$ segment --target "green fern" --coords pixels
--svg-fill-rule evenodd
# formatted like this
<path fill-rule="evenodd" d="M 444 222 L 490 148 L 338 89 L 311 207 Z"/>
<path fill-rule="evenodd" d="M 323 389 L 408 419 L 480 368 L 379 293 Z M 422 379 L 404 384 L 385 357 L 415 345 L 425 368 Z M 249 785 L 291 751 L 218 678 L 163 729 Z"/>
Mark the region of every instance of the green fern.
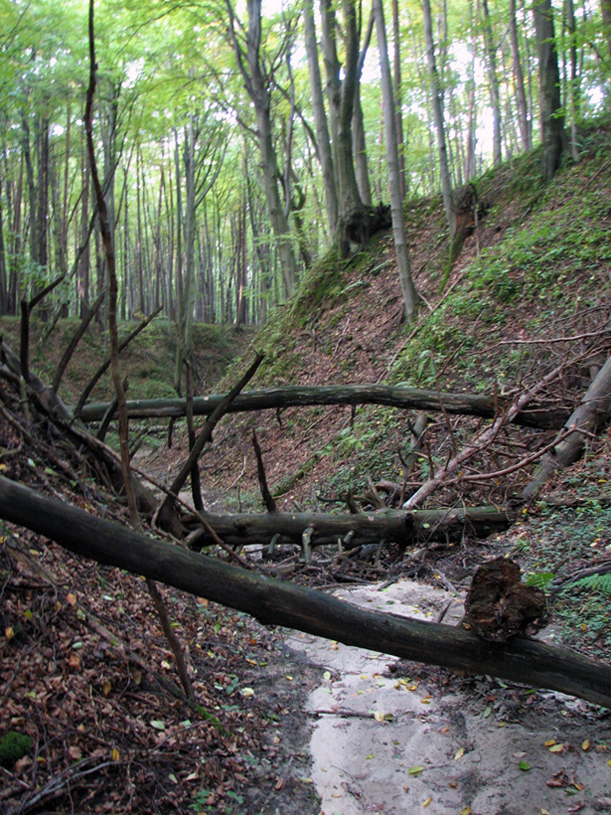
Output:
<path fill-rule="evenodd" d="M 597 574 L 581 578 L 573 583 L 570 584 L 570 588 L 585 588 L 595 590 L 611 596 L 611 573 L 607 573 L 603 574 Z"/>

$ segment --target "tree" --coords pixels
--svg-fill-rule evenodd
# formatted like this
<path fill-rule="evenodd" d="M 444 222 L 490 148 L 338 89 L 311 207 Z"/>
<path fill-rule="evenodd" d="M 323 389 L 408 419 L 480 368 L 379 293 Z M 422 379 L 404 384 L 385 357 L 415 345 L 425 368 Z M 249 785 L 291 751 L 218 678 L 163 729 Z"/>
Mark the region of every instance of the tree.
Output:
<path fill-rule="evenodd" d="M 452 200 L 452 185 L 450 175 L 444 122 L 443 103 L 441 84 L 436 62 L 432 23 L 430 0 L 423 0 L 424 32 L 430 87 L 431 102 L 437 138 L 439 167 L 444 207 L 451 242 L 453 240 L 456 230 L 456 220 Z"/>
<path fill-rule="evenodd" d="M 394 242 L 407 322 L 411 323 L 415 317 L 417 309 L 417 296 L 411 273 L 409 251 L 406 241 L 400 166 L 395 113 L 395 103 L 387 45 L 383 5 L 381 0 L 373 0 L 373 12 L 375 16 L 382 84 L 386 137 L 386 151 Z"/>
<path fill-rule="evenodd" d="M 334 6 L 330 0 L 321 0 L 322 45 L 327 81 L 327 95 L 329 106 L 334 164 L 336 175 L 338 206 L 338 227 L 336 231 L 336 239 L 343 254 L 347 251 L 346 226 L 353 214 L 366 211 L 358 186 L 354 165 L 352 128 L 359 81 L 359 57 L 360 25 L 354 0 L 342 0 L 345 59 L 343 69 L 338 57 L 337 40 L 339 29 Z"/>
<path fill-rule="evenodd" d="M 539 68 L 539 95 L 541 126 L 541 134 L 543 146 L 543 170 L 547 180 L 551 180 L 560 166 L 564 144 L 564 115 L 562 111 L 560 95 L 560 79 L 556 46 L 553 12 L 551 0 L 534 0 L 533 5 Z"/>
<path fill-rule="evenodd" d="M 261 0 L 247 0 L 248 26 L 244 30 L 237 19 L 231 0 L 225 0 L 229 17 L 229 33 L 238 67 L 243 78 L 246 89 L 255 109 L 257 121 L 257 130 L 268 213 L 281 258 L 285 295 L 289 295 L 293 290 L 297 276 L 297 270 L 289 224 L 280 195 L 281 181 L 273 135 L 273 128 L 271 116 L 270 86 L 275 65 L 266 66 L 261 52 L 262 34 Z M 286 42 L 281 45 L 281 50 L 287 46 Z"/>

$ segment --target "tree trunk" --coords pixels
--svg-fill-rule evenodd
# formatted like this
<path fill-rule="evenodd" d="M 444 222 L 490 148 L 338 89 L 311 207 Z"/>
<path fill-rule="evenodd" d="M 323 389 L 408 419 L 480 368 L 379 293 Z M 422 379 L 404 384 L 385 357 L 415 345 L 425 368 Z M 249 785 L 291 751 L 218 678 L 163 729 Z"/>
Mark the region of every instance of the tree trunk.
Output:
<path fill-rule="evenodd" d="M 560 166 L 564 143 L 564 115 L 562 111 L 560 95 L 560 79 L 555 38 L 553 11 L 551 0 L 534 0 L 533 9 L 536 33 L 539 68 L 539 80 L 541 131 L 543 147 L 543 168 L 545 176 L 548 181 L 552 179 Z"/>
<path fill-rule="evenodd" d="M 456 230 L 456 220 L 452 200 L 452 186 L 449 168 L 444 122 L 442 92 L 440 79 L 436 64 L 430 0 L 423 0 L 424 26 L 424 33 L 431 92 L 431 100 L 437 138 L 440 174 L 444 207 L 449 233 L 450 242 L 453 241 Z"/>
<path fill-rule="evenodd" d="M 568 466 L 578 460 L 590 435 L 597 432 L 603 424 L 607 422 L 611 414 L 611 357 L 610 357 L 587 390 L 580 405 L 571 415 L 561 432 L 564 437 L 553 449 L 553 455 L 547 455 L 543 460 L 534 478 L 522 493 L 522 498 L 529 501 L 533 499 L 542 485 L 557 471 Z M 566 435 L 566 431 L 571 431 Z"/>
<path fill-rule="evenodd" d="M 500 101 L 499 86 L 497 74 L 496 55 L 496 47 L 494 41 L 494 33 L 487 0 L 482 0 L 482 5 L 484 20 L 484 37 L 488 59 L 488 70 L 490 99 L 493 115 L 493 162 L 496 167 L 502 163 L 501 111 Z"/>
<path fill-rule="evenodd" d="M 417 313 L 418 298 L 411 273 L 410 257 L 405 235 L 405 224 L 403 206 L 403 197 L 401 193 L 401 177 L 395 115 L 396 111 L 386 37 L 386 33 L 382 0 L 373 0 L 373 12 L 375 16 L 381 74 L 386 136 L 386 151 L 394 242 L 407 323 L 412 323 Z"/>
<path fill-rule="evenodd" d="M 289 225 L 280 196 L 280 177 L 274 142 L 271 117 L 270 82 L 271 78 L 265 71 L 260 57 L 261 37 L 261 0 L 247 0 L 248 26 L 246 33 L 246 52 L 244 53 L 235 30 L 235 15 L 231 0 L 226 0 L 230 18 L 230 34 L 239 68 L 247 91 L 255 109 L 257 121 L 257 132 L 261 157 L 261 164 L 268 212 L 273 232 L 278 245 L 285 296 L 290 295 L 296 283 L 297 271 Z"/>
<path fill-rule="evenodd" d="M 352 138 L 352 127 L 359 76 L 359 37 L 355 4 L 353 0 L 342 0 L 344 21 L 343 30 L 345 45 L 345 63 L 343 67 L 343 78 L 340 78 L 341 67 L 337 54 L 336 40 L 338 29 L 334 8 L 330 0 L 321 0 L 322 44 L 327 81 L 327 93 L 329 106 L 338 202 L 338 227 L 335 238 L 341 255 L 346 255 L 350 247 L 344 233 L 348 218 L 354 211 L 365 211 L 357 183 L 354 162 Z"/>
<path fill-rule="evenodd" d="M 395 103 L 395 126 L 399 157 L 399 178 L 401 198 L 404 200 L 409 187 L 405 159 L 406 149 L 404 134 L 402 108 L 403 94 L 401 72 L 401 39 L 398 0 L 392 0 L 393 38 L 393 76 Z"/>
<path fill-rule="evenodd" d="M 304 35 L 309 71 L 312 105 L 317 137 L 318 157 L 322 172 L 329 230 L 331 235 L 335 234 L 338 215 L 338 206 L 335 173 L 332 150 L 323 95 L 314 17 L 313 0 L 304 0 Z"/>
<path fill-rule="evenodd" d="M 509 27 L 510 38 L 514 78 L 515 78 L 518 108 L 518 117 L 522 149 L 526 151 L 531 149 L 532 145 L 531 128 L 531 124 L 528 111 L 528 106 L 524 82 L 524 75 L 520 56 L 516 15 L 516 0 L 510 0 Z"/>
<path fill-rule="evenodd" d="M 510 406 L 510 402 L 503 398 L 478 395 L 442 393 L 430 390 L 391 386 L 365 384 L 321 387 L 311 386 L 299 386 L 253 391 L 238 395 L 227 412 L 240 412 L 283 408 L 299 406 L 381 404 L 408 410 L 442 411 L 454 415 L 472 415 L 492 419 Z M 186 403 L 184 399 L 162 399 L 158 400 L 133 400 L 127 402 L 129 418 L 148 418 L 181 417 L 186 415 Z M 513 420 L 518 425 L 542 428 L 560 428 L 569 416 L 569 411 L 561 408 L 549 410 L 534 408 L 517 413 Z M 223 399 L 223 395 L 210 395 L 203 397 L 196 397 L 193 401 L 194 415 L 211 415 Z M 108 410 L 108 403 L 91 404 L 83 408 L 80 418 L 85 422 L 100 421 Z"/>
<path fill-rule="evenodd" d="M 396 655 L 400 657 L 472 673 L 485 674 L 578 696 L 596 704 L 611 707 L 611 671 L 608 666 L 535 641 L 518 637 L 503 646 L 492 646 L 464 629 L 362 609 L 320 592 L 267 578 L 164 542 L 149 538 L 60 502 L 39 495 L 29 489 L 0 476 L 0 516 L 7 521 L 25 526 L 57 543 L 77 555 L 139 574 L 252 615 L 265 624 L 285 626 L 352 645 Z"/>
<path fill-rule="evenodd" d="M 611 0 L 601 0 L 601 10 L 605 35 L 608 46 L 609 55 L 611 58 Z"/>

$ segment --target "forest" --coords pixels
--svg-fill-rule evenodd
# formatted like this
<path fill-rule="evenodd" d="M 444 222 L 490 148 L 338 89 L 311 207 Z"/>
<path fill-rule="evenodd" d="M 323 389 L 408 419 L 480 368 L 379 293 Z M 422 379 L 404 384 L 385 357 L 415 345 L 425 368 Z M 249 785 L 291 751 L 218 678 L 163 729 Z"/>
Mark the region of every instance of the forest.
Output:
<path fill-rule="evenodd" d="M 0 636 L 0 812 L 316 813 L 336 805 L 394 814 L 418 805 L 439 813 L 516 812 L 514 789 L 555 812 L 550 794 L 581 796 L 574 805 L 599 812 L 609 801 L 611 674 L 609 491 L 611 380 L 609 301 L 611 258 L 611 3 L 516 1 L 330 3 L 67 2 L 3 0 L 0 58 L 0 329 Z M 350 709 L 342 696 L 350 659 L 330 670 L 334 651 L 348 646 L 390 658 L 373 684 L 423 696 L 439 734 L 451 734 L 452 749 L 431 736 L 426 761 L 400 728 L 408 707 Z M 376 803 L 371 728 L 354 742 L 362 763 L 345 765 L 362 787 L 327 781 L 309 731 L 331 714 L 344 726 L 364 718 L 408 742 L 379 765 L 411 764 L 402 786 L 382 782 L 388 799 Z M 434 772 L 479 751 L 490 755 L 479 769 L 473 756 L 444 792 Z M 496 729 L 508 726 L 552 755 L 534 760 Z M 359 606 L 368 591 L 406 594 L 399 607 Z M 327 643 L 320 662 L 298 657 L 299 635 Z M 492 763 L 499 750 L 518 769 L 519 785 Z M 318 686 L 331 695 L 332 705 L 308 712 Z"/>

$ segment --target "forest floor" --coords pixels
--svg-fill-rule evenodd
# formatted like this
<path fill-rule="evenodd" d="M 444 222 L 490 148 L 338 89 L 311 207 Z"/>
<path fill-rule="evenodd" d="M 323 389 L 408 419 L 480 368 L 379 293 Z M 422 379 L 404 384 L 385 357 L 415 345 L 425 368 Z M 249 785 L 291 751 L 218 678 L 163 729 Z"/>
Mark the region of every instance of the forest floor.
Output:
<path fill-rule="evenodd" d="M 611 812 L 611 737 L 609 716 L 595 707 L 559 695 L 402 662 L 258 625 L 247 617 L 169 588 L 161 588 L 194 678 L 197 708 L 189 707 L 181 697 L 171 656 L 142 579 L 79 560 L 28 532 L 3 524 L 0 552 L 0 737 L 10 731 L 30 737 L 30 746 L 16 762 L 0 752 L 0 813 L 215 813 L 231 815 L 393 815 L 410 811 L 469 815 L 603 813 Z M 411 332 L 401 324 L 402 308 L 390 237 L 382 235 L 338 270 L 323 271 L 293 304 L 280 308 L 256 341 L 268 354 L 252 386 L 380 382 L 512 395 L 577 349 L 581 355 L 541 397 L 553 405 L 576 405 L 590 379 L 590 369 L 610 354 L 609 275 L 611 252 L 611 141 L 609 129 L 592 137 L 592 151 L 546 192 L 522 170 L 523 195 L 518 195 L 510 169 L 502 169 L 486 186 L 491 213 L 467 241 L 442 290 L 444 230 L 439 202 L 416 202 L 409 207 L 412 265 L 427 317 Z M 340 508 L 350 496 L 363 508 L 380 508 L 377 484 L 384 479 L 410 490 L 482 425 L 480 420 L 444 417 L 429 426 L 427 450 L 406 478 L 403 467 L 412 419 L 384 407 L 293 409 L 224 419 L 200 465 L 209 509 L 262 509 L 250 434 L 257 429 L 269 481 L 281 510 Z M 584 460 L 556 477 L 509 531 L 480 540 L 467 529 L 460 540 L 422 540 L 407 559 L 389 545 L 378 564 L 356 559 L 339 572 L 293 561 L 292 580 L 405 614 L 421 612 L 437 617 L 446 597 L 458 607 L 477 564 L 500 553 L 513 556 L 527 575 L 566 577 L 611 560 L 611 433 L 592 438 Z M 0 473 L 97 514 L 128 523 L 124 504 L 100 488 L 92 470 L 44 425 L 29 429 L 7 384 L 1 381 Z M 536 465 L 512 470 L 506 464 L 549 443 L 556 432 L 506 428 L 503 444 L 483 451 L 468 478 L 434 496 L 439 506 L 505 504 L 517 495 Z M 611 661 L 608 591 L 581 587 L 555 594 L 549 637 L 593 658 Z M 166 396 L 171 390 L 171 346 L 146 337 L 129 362 L 131 397 Z M 165 427 L 143 428 L 148 434 L 138 465 L 163 482 L 184 458 L 186 445 L 180 426 L 169 449 Z M 218 387 L 218 373 L 204 371 L 212 340 L 203 330 L 198 337 L 199 390 L 226 390 L 245 363 L 243 357 Z M 100 355 L 86 346 L 70 368 L 60 394 L 72 403 Z M 42 352 L 42 373 L 47 382 L 53 370 L 53 355 Z M 510 470 L 503 478 L 476 480 L 479 473 Z M 525 231 L 538 210 L 548 220 Z M 219 357 L 224 365 L 231 354 L 231 338 Z M 152 348 L 164 348 L 158 360 L 151 362 Z"/>

